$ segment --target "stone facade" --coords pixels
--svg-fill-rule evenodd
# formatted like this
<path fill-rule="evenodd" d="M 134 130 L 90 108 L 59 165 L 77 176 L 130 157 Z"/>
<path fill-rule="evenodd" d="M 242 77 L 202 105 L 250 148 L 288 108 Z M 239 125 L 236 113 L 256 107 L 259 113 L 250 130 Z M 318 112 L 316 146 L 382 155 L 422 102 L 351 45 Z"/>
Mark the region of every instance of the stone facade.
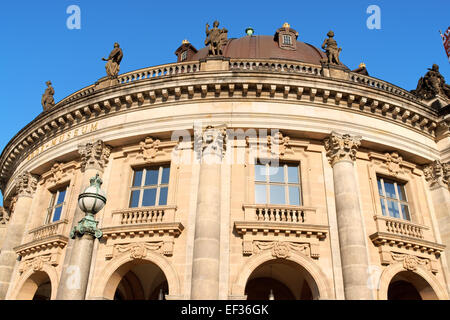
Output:
<path fill-rule="evenodd" d="M 108 203 L 96 217 L 104 238 L 85 244 L 93 253 L 88 275 L 85 299 L 145 299 L 163 297 L 167 299 L 244 299 L 258 296 L 258 280 L 284 286 L 280 295 L 297 299 L 387 299 L 392 282 L 410 282 L 423 299 L 448 299 L 450 284 L 450 203 L 449 182 L 450 136 L 436 129 L 448 120 L 409 92 L 383 81 L 346 70 L 299 62 L 274 60 L 231 59 L 213 57 L 198 61 L 188 61 L 121 74 L 114 90 L 95 90 L 95 85 L 85 88 L 62 100 L 19 133 L 6 147 L 0 160 L 0 174 L 5 202 L 0 228 L 2 284 L 0 299 L 32 299 L 38 295 L 53 299 L 66 297 L 60 291 L 77 285 L 81 270 L 70 264 L 77 252 L 68 234 L 81 217 L 76 200 L 90 178 L 98 172 L 102 177 Z M 276 204 L 257 201 L 256 171 L 262 160 L 299 170 L 300 203 L 295 204 Z M 383 197 L 379 192 L 380 179 L 403 186 L 410 219 L 402 219 L 383 214 Z M 137 196 L 137 206 L 130 206 L 134 192 L 151 193 L 151 185 L 134 177 L 135 172 L 157 172 L 154 191 L 159 202 L 144 206 L 144 195 Z M 55 218 L 57 203 L 52 200 L 66 190 L 60 217 Z M 16 237 L 8 237 L 14 230 Z"/>

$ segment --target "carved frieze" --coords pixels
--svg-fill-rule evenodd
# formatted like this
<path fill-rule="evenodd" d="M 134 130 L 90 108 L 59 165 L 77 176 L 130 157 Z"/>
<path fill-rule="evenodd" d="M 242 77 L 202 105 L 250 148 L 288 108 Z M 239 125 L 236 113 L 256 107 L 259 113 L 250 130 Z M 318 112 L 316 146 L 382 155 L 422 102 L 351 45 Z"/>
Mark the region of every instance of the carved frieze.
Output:
<path fill-rule="evenodd" d="M 83 171 L 89 168 L 93 168 L 97 169 L 102 170 L 104 169 L 108 162 L 111 151 L 112 148 L 104 143 L 102 140 L 98 140 L 93 143 L 88 143 L 84 145 L 79 145 L 78 148 L 79 153 L 81 156 L 81 167 L 82 171 Z"/>
<path fill-rule="evenodd" d="M 44 267 L 45 263 L 51 266 L 56 266 L 60 263 L 59 262 L 60 255 L 56 253 L 52 254 L 49 254 L 37 256 L 23 261 L 21 263 L 19 266 L 19 273 L 21 274 L 31 269 L 35 272 L 38 271 L 42 271 Z"/>
<path fill-rule="evenodd" d="M 431 164 L 424 167 L 423 170 L 425 178 L 430 184 L 431 187 L 438 185 L 450 187 L 450 162 L 444 163 L 437 160 Z"/>
<path fill-rule="evenodd" d="M 435 273 L 437 272 L 437 270 L 433 265 L 430 259 L 418 257 L 417 256 L 401 253 L 391 252 L 392 263 L 402 263 L 405 270 L 412 271 L 416 271 L 418 267 L 419 266 L 423 266 L 429 271 Z"/>
<path fill-rule="evenodd" d="M 19 198 L 20 197 L 32 197 L 35 193 L 38 181 L 38 176 L 32 174 L 28 172 L 24 172 L 17 177 L 16 182 L 16 190 Z"/>
<path fill-rule="evenodd" d="M 292 252 L 296 252 L 314 258 L 319 258 L 319 253 L 316 246 L 309 243 L 301 243 L 289 241 L 260 241 L 257 240 L 253 241 L 243 241 L 243 251 L 244 255 L 249 255 L 258 254 L 264 251 L 270 250 L 274 258 L 285 259 L 291 256 Z"/>
<path fill-rule="evenodd" d="M 325 150 L 326 148 L 326 154 L 330 163 L 332 166 L 339 161 L 356 161 L 356 154 L 358 149 L 361 144 L 362 136 L 352 136 L 348 134 L 340 134 L 336 132 L 332 132 L 330 136 L 324 140 Z"/>
<path fill-rule="evenodd" d="M 115 244 L 109 247 L 109 253 L 107 253 L 106 258 L 110 259 L 123 254 L 129 254 L 131 259 L 142 259 L 146 257 L 149 251 L 155 252 L 164 255 L 168 256 L 172 255 L 173 251 L 173 241 L 157 241 L 155 242 L 139 242 L 120 244 Z"/>

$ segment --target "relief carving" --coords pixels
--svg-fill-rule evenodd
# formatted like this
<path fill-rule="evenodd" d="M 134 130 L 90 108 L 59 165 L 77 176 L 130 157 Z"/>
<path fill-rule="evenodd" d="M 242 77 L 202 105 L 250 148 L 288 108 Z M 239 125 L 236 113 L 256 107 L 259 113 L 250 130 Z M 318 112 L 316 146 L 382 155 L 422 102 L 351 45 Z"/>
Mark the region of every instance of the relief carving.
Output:
<path fill-rule="evenodd" d="M 272 136 L 273 135 L 271 135 L 267 137 L 268 146 L 272 154 L 273 154 L 277 156 L 284 155 L 289 145 L 290 138 L 286 136 L 285 138 L 282 133 L 278 131 Z"/>
<path fill-rule="evenodd" d="M 439 185 L 450 187 L 450 162 L 444 163 L 438 161 L 434 161 L 433 163 L 423 168 L 424 175 L 426 180 L 430 183 L 430 186 Z"/>
<path fill-rule="evenodd" d="M 88 143 L 84 145 L 79 145 L 78 148 L 79 153 L 81 156 L 81 166 L 82 172 L 88 168 L 93 168 L 103 170 L 108 162 L 112 147 L 108 146 L 102 140 L 98 140 L 93 143 Z"/>
<path fill-rule="evenodd" d="M 46 254 L 48 255 L 43 255 L 34 257 L 34 258 L 23 261 L 22 262 L 19 267 L 19 273 L 23 273 L 31 269 L 35 272 L 38 271 L 42 271 L 44 267 L 45 263 L 51 266 L 57 266 L 59 263 L 59 255 L 57 254 Z"/>
<path fill-rule="evenodd" d="M 386 158 L 386 164 L 390 173 L 395 176 L 399 173 L 401 169 L 402 157 L 398 155 L 397 151 L 392 153 L 387 153 L 385 154 Z"/>
<path fill-rule="evenodd" d="M 222 128 L 215 128 L 211 126 L 207 126 L 205 130 L 196 130 L 195 137 L 194 148 L 196 152 L 199 159 L 204 155 L 213 154 L 220 156 L 222 158 L 226 150 L 226 129 Z"/>
<path fill-rule="evenodd" d="M 144 161 L 149 161 L 153 160 L 156 156 L 156 155 L 159 150 L 160 140 L 151 138 L 152 137 L 146 137 L 144 141 L 140 142 L 140 151 Z"/>
<path fill-rule="evenodd" d="M 16 188 L 18 196 L 19 197 L 32 197 L 35 193 L 38 181 L 38 176 L 32 174 L 28 172 L 24 172 L 17 177 L 16 182 Z"/>
<path fill-rule="evenodd" d="M 6 209 L 0 206 L 0 225 L 5 225 L 9 222 L 10 216 Z"/>
<path fill-rule="evenodd" d="M 279 241 L 252 241 L 252 251 L 245 250 L 246 245 L 244 241 L 244 253 L 251 254 L 258 254 L 262 251 L 271 250 L 272 256 L 276 258 L 285 259 L 289 257 L 293 251 L 309 256 L 311 256 L 310 244 L 306 243 L 299 243 Z"/>
<path fill-rule="evenodd" d="M 124 244 L 118 244 L 114 245 L 112 255 L 106 258 L 113 258 L 119 254 L 123 254 L 129 252 L 130 258 L 135 259 L 142 259 L 146 257 L 149 250 L 157 253 L 165 255 L 171 255 L 173 251 L 172 243 L 168 242 L 160 241 L 158 242 L 132 243 Z"/>
<path fill-rule="evenodd" d="M 430 271 L 434 272 L 435 271 L 432 266 L 431 263 L 430 259 L 422 258 L 420 258 L 416 256 L 405 254 L 391 252 L 391 256 L 393 261 L 398 262 L 402 262 L 405 270 L 414 271 L 416 271 L 418 266 L 423 266 Z"/>

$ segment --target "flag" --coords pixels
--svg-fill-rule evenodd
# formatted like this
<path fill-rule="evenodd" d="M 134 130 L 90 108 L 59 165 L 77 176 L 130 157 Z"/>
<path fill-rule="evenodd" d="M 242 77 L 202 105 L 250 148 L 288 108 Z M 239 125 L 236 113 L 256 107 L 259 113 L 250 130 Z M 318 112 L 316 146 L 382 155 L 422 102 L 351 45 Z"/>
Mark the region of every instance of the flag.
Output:
<path fill-rule="evenodd" d="M 441 35 L 445 51 L 448 57 L 450 63 L 450 28 L 449 26 L 447 30 L 443 35 L 441 32 Z"/>

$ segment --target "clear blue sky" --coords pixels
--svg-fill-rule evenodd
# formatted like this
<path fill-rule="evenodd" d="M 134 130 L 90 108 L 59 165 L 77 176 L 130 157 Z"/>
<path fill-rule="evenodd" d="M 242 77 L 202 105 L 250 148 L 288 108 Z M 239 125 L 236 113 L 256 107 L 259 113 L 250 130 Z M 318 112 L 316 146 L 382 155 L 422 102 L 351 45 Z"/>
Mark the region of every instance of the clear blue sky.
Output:
<path fill-rule="evenodd" d="M 410 90 L 415 88 L 418 80 L 434 62 L 439 64 L 442 75 L 450 82 L 450 65 L 445 54 L 438 30 L 444 31 L 450 24 L 450 0 L 409 1 L 404 0 L 388 1 L 324 1 L 285 0 L 281 1 L 217 1 L 93 0 L 23 0 L 19 1 L 2 1 L 0 11 L 0 37 L 1 43 L 0 76 L 0 106 L 2 110 L 0 144 L 1 151 L 13 136 L 42 111 L 40 100 L 47 80 L 51 80 L 55 89 L 56 102 L 73 92 L 93 83 L 105 74 L 104 65 L 100 58 L 108 55 L 117 40 L 125 52 L 121 67 L 121 73 L 137 69 L 177 61 L 174 53 L 183 39 L 187 39 L 198 49 L 203 47 L 206 21 L 212 24 L 216 18 L 229 30 L 228 36 L 234 38 L 244 36 L 245 27 L 252 26 L 257 34 L 272 35 L 285 21 L 298 31 L 300 40 L 319 47 L 330 29 L 335 30 L 335 39 L 342 48 L 341 61 L 353 70 L 361 61 L 365 62 L 371 75 Z M 66 10 L 69 5 L 78 5 L 81 9 L 81 30 L 69 30 L 66 26 L 67 15 Z M 381 10 L 381 30 L 369 30 L 366 26 L 367 15 L 366 10 L 369 5 L 378 5 Z"/>

